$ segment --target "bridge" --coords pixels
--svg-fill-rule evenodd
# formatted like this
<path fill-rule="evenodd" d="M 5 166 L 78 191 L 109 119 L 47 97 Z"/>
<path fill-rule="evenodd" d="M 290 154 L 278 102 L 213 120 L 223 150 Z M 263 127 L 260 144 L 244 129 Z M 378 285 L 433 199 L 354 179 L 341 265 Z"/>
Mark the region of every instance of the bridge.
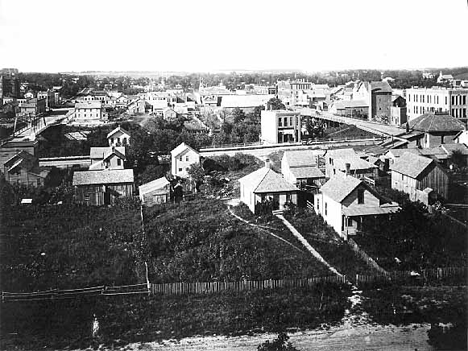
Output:
<path fill-rule="evenodd" d="M 27 125 L 20 129 L 13 132 L 13 134 L 2 140 L 2 144 L 9 141 L 35 141 L 36 137 L 41 133 L 48 128 L 59 124 L 70 117 L 74 113 L 72 109 L 54 109 L 53 112 L 57 112 L 60 114 L 49 116 L 38 116 L 30 120 Z"/>
<path fill-rule="evenodd" d="M 349 125 L 353 125 L 361 129 L 384 137 L 389 136 L 397 136 L 406 133 L 404 129 L 399 127 L 383 124 L 376 122 L 365 120 L 335 115 L 327 111 L 318 111 L 313 109 L 307 108 L 298 110 L 302 116 L 312 117 L 318 119 L 322 119 L 328 121 Z"/>

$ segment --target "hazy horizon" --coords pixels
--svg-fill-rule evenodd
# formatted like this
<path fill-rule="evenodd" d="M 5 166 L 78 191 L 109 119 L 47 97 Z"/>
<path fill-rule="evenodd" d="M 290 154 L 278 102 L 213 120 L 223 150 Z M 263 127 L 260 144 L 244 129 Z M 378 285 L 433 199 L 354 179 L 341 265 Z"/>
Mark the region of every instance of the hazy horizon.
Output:
<path fill-rule="evenodd" d="M 75 3 L 57 0 L 32 1 L 0 0 L 0 48 L 1 66 L 18 68 L 21 72 L 144 72 L 171 72 L 201 73 L 243 71 L 280 71 L 313 73 L 327 71 L 362 69 L 393 70 L 420 70 L 434 68 L 451 68 L 467 66 L 468 46 L 463 39 L 468 18 L 468 6 L 465 0 L 442 2 L 438 0 L 396 0 L 383 2 L 372 0 L 342 0 L 318 1 L 291 0 L 287 2 L 257 0 L 253 1 L 241 0 L 217 2 L 213 0 L 186 1 L 107 0 L 95 1 L 85 0 Z"/>

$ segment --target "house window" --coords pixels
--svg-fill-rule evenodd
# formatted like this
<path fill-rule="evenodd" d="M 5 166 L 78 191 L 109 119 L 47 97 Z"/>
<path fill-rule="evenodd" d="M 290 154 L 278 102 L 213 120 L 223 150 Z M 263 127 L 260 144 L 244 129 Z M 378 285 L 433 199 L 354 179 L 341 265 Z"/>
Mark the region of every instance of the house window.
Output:
<path fill-rule="evenodd" d="M 181 172 L 182 172 L 182 168 L 179 168 L 178 171 Z"/>
<path fill-rule="evenodd" d="M 183 159 L 183 157 L 181 155 L 179 158 L 179 161 L 182 161 Z"/>
<path fill-rule="evenodd" d="M 362 189 L 358 189 L 358 204 L 364 204 L 364 190 Z"/>
<path fill-rule="evenodd" d="M 121 166 L 121 159 L 117 159 L 117 165 L 120 166 Z"/>
<path fill-rule="evenodd" d="M 279 127 L 282 127 L 282 118 L 280 118 L 279 117 L 278 122 Z"/>
<path fill-rule="evenodd" d="M 190 161 L 189 160 L 189 156 L 186 156 L 186 162 Z"/>
<path fill-rule="evenodd" d="M 401 179 L 403 182 L 404 178 L 404 175 L 402 173 L 401 175 Z"/>
<path fill-rule="evenodd" d="M 317 200 L 317 205 L 316 205 L 318 212 L 320 209 L 320 202 L 318 197 Z"/>
<path fill-rule="evenodd" d="M 327 202 L 325 202 L 325 216 L 327 216 Z"/>

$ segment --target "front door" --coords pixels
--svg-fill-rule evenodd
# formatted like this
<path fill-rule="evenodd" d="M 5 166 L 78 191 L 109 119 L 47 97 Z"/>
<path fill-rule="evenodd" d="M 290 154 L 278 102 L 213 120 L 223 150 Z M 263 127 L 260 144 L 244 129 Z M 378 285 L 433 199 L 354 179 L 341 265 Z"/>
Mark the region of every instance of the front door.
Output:
<path fill-rule="evenodd" d="M 279 194 L 274 194 L 273 197 L 273 210 L 278 210 L 279 208 L 279 201 L 280 199 Z"/>

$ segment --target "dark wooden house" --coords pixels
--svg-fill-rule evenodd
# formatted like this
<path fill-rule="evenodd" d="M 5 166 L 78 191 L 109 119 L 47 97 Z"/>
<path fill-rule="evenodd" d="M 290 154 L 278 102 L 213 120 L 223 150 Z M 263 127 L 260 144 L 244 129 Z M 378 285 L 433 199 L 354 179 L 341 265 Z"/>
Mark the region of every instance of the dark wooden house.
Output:
<path fill-rule="evenodd" d="M 132 168 L 119 170 L 85 171 L 75 171 L 73 177 L 73 185 L 75 188 L 75 202 L 77 203 L 100 206 L 101 205 L 110 205 L 114 204 L 116 199 L 120 197 L 129 197 L 133 196 L 134 190 L 134 176 Z"/>

